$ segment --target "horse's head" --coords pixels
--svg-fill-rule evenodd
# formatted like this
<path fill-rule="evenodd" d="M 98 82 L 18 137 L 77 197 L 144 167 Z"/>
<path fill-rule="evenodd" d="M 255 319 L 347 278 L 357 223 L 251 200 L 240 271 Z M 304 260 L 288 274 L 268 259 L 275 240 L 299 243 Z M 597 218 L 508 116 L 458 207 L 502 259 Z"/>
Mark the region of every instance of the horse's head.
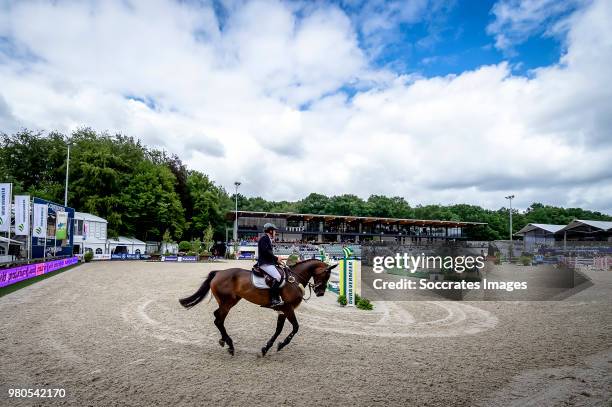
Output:
<path fill-rule="evenodd" d="M 317 297 L 323 296 L 326 290 L 327 284 L 331 274 L 331 270 L 335 268 L 337 264 L 333 265 L 329 265 L 320 261 L 313 273 L 314 286 L 313 288 Z"/>

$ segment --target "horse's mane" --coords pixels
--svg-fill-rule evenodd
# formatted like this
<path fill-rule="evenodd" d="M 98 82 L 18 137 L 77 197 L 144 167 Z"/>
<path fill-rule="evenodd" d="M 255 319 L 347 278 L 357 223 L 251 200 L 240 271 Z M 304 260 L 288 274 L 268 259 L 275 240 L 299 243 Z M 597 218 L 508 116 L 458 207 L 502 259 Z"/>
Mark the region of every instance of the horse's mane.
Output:
<path fill-rule="evenodd" d="M 305 259 L 307 260 L 302 260 L 295 263 L 292 267 L 294 267 L 301 264 L 314 261 L 322 262 L 321 260 L 317 259 Z"/>

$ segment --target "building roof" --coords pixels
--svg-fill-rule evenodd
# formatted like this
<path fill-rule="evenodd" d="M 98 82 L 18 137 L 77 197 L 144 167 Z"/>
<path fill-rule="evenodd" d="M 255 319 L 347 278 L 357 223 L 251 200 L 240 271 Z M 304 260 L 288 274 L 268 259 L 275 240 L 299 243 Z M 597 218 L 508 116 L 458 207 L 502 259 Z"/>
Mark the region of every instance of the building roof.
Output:
<path fill-rule="evenodd" d="M 562 231 L 567 231 L 584 226 L 588 226 L 595 229 L 602 231 L 607 231 L 612 230 L 612 221 L 608 221 L 586 220 L 580 220 L 576 219 L 562 229 Z"/>
<path fill-rule="evenodd" d="M 122 236 L 117 237 L 119 238 L 109 238 L 108 240 L 110 244 L 133 245 L 131 244 L 138 245 L 146 245 L 146 243 L 135 238 L 133 238 Z"/>
<path fill-rule="evenodd" d="M 308 214 L 272 212 L 242 211 L 238 211 L 238 217 L 245 217 L 279 218 L 294 219 L 301 219 L 306 220 L 317 219 L 326 221 L 331 220 L 339 220 L 352 221 L 359 220 L 365 223 L 371 222 L 396 223 L 407 225 L 426 226 L 446 226 L 455 227 L 462 226 L 485 225 L 488 223 L 480 222 L 450 221 L 442 220 L 428 220 L 412 219 L 394 218 L 376 217 L 354 216 L 336 215 Z M 235 211 L 231 211 L 226 214 L 226 219 L 233 220 L 235 216 Z"/>
<path fill-rule="evenodd" d="M 75 217 L 73 218 L 80 220 L 91 221 L 104 223 L 108 223 L 107 220 L 92 214 L 81 212 L 75 212 Z"/>
<path fill-rule="evenodd" d="M 543 230 L 550 233 L 555 233 L 564 228 L 566 225 L 544 224 L 534 223 L 530 223 L 514 234 L 520 236 L 537 229 Z"/>

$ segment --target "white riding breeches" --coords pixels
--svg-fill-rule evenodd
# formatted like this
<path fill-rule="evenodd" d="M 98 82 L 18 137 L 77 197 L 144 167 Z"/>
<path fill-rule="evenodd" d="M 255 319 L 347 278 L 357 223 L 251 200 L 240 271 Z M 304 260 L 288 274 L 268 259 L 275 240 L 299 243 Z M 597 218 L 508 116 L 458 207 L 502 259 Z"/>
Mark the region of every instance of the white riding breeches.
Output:
<path fill-rule="evenodd" d="M 277 266 L 271 265 L 263 265 L 259 267 L 266 272 L 269 275 L 275 279 L 280 282 L 281 278 L 281 276 L 279 272 L 276 267 Z"/>

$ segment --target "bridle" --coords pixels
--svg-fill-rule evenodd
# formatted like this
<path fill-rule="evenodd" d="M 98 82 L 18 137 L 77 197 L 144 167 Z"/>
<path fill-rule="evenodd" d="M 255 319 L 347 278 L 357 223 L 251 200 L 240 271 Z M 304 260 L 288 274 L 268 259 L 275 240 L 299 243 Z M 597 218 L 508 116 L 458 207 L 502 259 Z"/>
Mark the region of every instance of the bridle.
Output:
<path fill-rule="evenodd" d="M 310 277 L 308 280 L 301 282 L 305 278 L 300 275 L 294 271 L 288 266 L 284 266 L 286 273 L 290 274 L 287 278 L 288 283 L 294 283 L 296 282 L 300 284 L 305 288 L 308 287 L 309 291 L 309 295 L 308 298 L 302 297 L 303 301 L 307 301 L 311 298 L 313 289 L 316 293 L 317 288 L 325 284 L 321 282 L 314 284 L 310 282 Z"/>

